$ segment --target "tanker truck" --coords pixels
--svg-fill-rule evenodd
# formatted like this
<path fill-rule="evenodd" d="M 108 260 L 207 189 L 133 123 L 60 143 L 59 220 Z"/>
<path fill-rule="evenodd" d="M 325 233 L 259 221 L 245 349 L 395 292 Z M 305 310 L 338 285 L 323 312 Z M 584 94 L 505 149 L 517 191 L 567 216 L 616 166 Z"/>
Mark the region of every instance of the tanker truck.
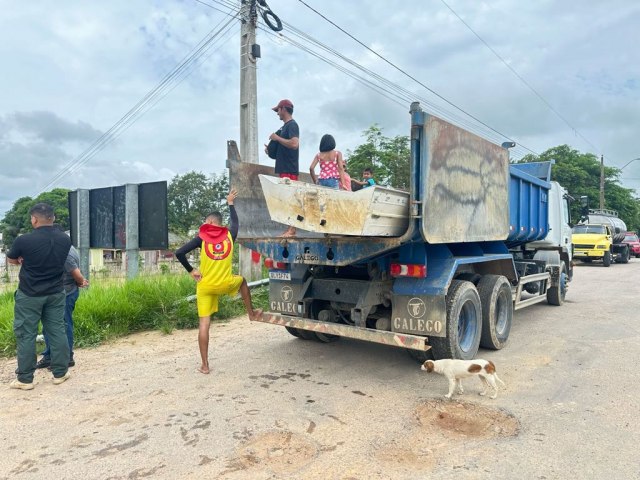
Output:
<path fill-rule="evenodd" d="M 624 243 L 625 235 L 627 230 L 626 225 L 618 216 L 616 211 L 604 209 L 588 209 L 588 203 L 586 203 L 586 197 L 582 197 L 584 209 L 580 223 L 573 227 L 574 258 L 578 259 L 586 263 L 590 263 L 595 260 L 602 261 L 603 266 L 608 267 L 614 262 L 623 263 L 628 263 L 630 258 L 630 249 L 628 244 Z"/>
<path fill-rule="evenodd" d="M 514 311 L 544 301 L 556 306 L 563 304 L 572 275 L 572 254 L 568 196 L 562 187 L 550 179 L 551 163 L 510 164 L 508 150 L 423 111 L 418 103 L 411 104 L 411 128 L 410 187 L 408 192 L 378 185 L 350 193 L 313 185 L 303 173 L 298 181 L 276 178 L 271 166 L 242 162 L 235 142 L 228 141 L 228 161 L 231 186 L 240 192 L 234 203 L 241 223 L 236 241 L 263 256 L 269 273 L 269 309 L 258 320 L 283 327 L 298 339 L 331 342 L 344 337 L 403 348 L 419 361 L 429 358 L 473 359 L 479 348 L 502 349 L 508 342 Z M 298 227 L 298 235 L 286 239 L 279 236 L 286 224 Z"/>

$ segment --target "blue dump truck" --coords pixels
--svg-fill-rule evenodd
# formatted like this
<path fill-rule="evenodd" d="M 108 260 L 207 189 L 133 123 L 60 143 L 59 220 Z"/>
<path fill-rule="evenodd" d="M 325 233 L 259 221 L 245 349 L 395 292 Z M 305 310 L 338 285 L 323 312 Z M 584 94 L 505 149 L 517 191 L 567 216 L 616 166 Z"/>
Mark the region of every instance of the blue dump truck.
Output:
<path fill-rule="evenodd" d="M 509 164 L 508 150 L 423 111 L 417 102 L 411 105 L 411 157 L 409 193 L 384 187 L 370 187 L 357 192 L 344 192 L 316 186 L 302 176 L 300 181 L 276 178 L 271 167 L 241 162 L 235 142 L 228 142 L 228 163 L 231 186 L 240 190 L 235 203 L 240 219 L 239 243 L 261 254 L 269 270 L 270 309 L 259 321 L 284 326 L 290 334 L 301 339 L 329 342 L 345 337 L 404 348 L 420 362 L 428 358 L 473 359 L 479 348 L 502 349 L 508 341 L 514 311 L 545 300 L 552 305 L 562 305 L 573 273 L 568 196 L 561 186 L 550 180 L 551 163 Z M 299 227 L 294 238 L 279 237 L 288 224 Z"/>

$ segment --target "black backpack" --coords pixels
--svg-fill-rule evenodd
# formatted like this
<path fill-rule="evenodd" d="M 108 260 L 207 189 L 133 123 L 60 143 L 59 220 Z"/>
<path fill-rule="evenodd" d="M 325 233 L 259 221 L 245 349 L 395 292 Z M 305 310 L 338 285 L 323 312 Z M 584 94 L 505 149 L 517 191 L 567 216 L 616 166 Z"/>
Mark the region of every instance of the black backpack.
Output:
<path fill-rule="evenodd" d="M 276 159 L 278 150 L 279 144 L 278 142 L 274 140 L 270 140 L 267 146 L 267 153 L 270 159 Z M 276 135 L 281 135 L 282 129 L 283 128 L 281 128 L 276 131 Z"/>

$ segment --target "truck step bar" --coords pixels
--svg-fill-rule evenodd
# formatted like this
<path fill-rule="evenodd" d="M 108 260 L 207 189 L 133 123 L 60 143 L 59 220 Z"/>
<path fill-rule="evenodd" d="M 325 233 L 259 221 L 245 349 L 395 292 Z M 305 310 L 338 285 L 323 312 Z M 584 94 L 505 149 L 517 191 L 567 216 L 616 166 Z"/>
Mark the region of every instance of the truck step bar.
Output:
<path fill-rule="evenodd" d="M 427 338 L 420 336 L 366 328 L 362 328 L 341 324 L 322 322 L 310 319 L 290 316 L 271 312 L 264 312 L 256 321 L 316 332 L 388 345 L 402 348 L 420 351 L 427 351 L 432 347 L 427 344 Z"/>
<path fill-rule="evenodd" d="M 538 303 L 546 300 L 546 292 L 550 285 L 551 275 L 547 272 L 529 275 L 521 278 L 519 283 L 513 295 L 514 307 L 514 311 L 516 311 L 532 304 Z M 523 286 L 528 283 L 537 282 L 540 281 L 545 281 L 546 288 L 540 290 L 536 296 L 522 300 L 521 295 L 522 297 Z"/>

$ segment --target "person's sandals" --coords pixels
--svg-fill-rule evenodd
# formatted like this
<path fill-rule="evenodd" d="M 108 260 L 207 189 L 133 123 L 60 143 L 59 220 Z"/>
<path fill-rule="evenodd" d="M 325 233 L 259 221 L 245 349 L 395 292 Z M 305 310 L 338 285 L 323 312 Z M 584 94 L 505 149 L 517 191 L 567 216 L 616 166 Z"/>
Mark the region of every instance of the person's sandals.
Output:
<path fill-rule="evenodd" d="M 11 389 L 31 390 L 35 387 L 33 383 L 24 383 L 18 380 L 19 379 L 14 379 L 9 385 Z"/>

